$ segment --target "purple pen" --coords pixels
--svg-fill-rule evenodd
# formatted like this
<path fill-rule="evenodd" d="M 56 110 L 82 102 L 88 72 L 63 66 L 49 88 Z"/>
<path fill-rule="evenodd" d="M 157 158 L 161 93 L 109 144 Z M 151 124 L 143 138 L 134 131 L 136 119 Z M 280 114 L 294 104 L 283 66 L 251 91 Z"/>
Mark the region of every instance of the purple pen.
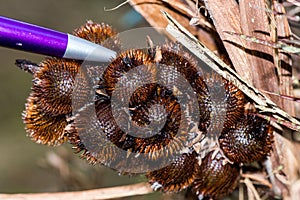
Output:
<path fill-rule="evenodd" d="M 0 16 L 0 46 L 31 52 L 45 55 L 72 59 L 105 62 L 109 61 L 116 56 L 116 52 L 99 45 L 78 37 L 46 28 L 15 20 Z"/>

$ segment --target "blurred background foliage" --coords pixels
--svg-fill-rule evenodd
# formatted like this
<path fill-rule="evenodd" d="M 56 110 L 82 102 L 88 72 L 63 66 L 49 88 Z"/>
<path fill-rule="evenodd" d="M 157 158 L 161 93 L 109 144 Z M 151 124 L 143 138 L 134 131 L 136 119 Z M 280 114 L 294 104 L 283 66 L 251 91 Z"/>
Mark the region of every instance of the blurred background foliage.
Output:
<path fill-rule="evenodd" d="M 0 167 L 0 193 L 48 192 L 78 190 L 107 187 L 146 181 L 143 176 L 130 177 L 126 176 L 119 176 L 117 172 L 105 167 L 88 165 L 85 160 L 81 160 L 78 155 L 74 155 L 70 145 L 66 144 L 60 147 L 52 147 L 36 144 L 29 139 L 26 135 L 22 121 L 21 114 L 24 109 L 24 105 L 29 94 L 31 85 L 31 75 L 20 70 L 14 65 L 15 59 L 27 59 L 38 63 L 45 57 L 33 54 L 0 47 L 0 58 L 1 62 L 0 73 Z M 118 32 L 138 27 L 149 26 L 138 13 L 136 13 L 128 4 L 116 10 L 112 11 L 104 11 L 104 7 L 109 8 L 115 7 L 123 1 L 99 0 L 65 0 L 61 1 L 55 0 L 0 0 L 0 14 L 4 16 L 69 33 L 89 20 L 96 22 L 105 22 L 112 25 Z M 165 198 L 163 194 L 155 193 L 149 195 L 138 197 L 132 197 L 127 199 L 156 199 Z"/>

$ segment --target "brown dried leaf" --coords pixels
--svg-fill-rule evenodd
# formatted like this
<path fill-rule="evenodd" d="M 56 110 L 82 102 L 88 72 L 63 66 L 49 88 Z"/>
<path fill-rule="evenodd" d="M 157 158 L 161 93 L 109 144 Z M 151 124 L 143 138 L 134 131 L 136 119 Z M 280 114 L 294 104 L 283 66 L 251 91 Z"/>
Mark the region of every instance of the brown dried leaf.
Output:
<path fill-rule="evenodd" d="M 133 7 L 135 9 L 148 21 L 151 26 L 161 28 L 165 28 L 168 24 L 164 17 L 161 14 L 161 10 L 164 10 L 171 14 L 174 18 L 182 23 L 185 28 L 186 28 L 201 41 L 212 51 L 218 51 L 218 41 L 215 40 L 215 33 L 205 20 L 203 16 L 197 14 L 196 4 L 190 0 L 185 1 L 177 0 L 168 1 L 160 0 L 130 0 L 129 2 Z M 199 24 L 200 26 L 190 26 L 190 20 L 196 16 L 199 17 L 200 21 L 204 23 Z"/>

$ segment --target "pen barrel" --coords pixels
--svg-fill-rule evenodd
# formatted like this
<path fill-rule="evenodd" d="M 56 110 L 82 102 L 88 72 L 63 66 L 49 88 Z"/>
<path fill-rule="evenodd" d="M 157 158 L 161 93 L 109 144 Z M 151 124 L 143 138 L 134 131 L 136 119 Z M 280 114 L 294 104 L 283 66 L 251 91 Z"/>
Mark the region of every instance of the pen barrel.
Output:
<path fill-rule="evenodd" d="M 0 15 L 0 45 L 11 48 L 30 52 L 35 53 L 58 57 L 63 57 L 65 53 L 67 47 L 68 41 L 68 34 L 63 33 L 42 27 L 11 19 L 6 18 Z"/>

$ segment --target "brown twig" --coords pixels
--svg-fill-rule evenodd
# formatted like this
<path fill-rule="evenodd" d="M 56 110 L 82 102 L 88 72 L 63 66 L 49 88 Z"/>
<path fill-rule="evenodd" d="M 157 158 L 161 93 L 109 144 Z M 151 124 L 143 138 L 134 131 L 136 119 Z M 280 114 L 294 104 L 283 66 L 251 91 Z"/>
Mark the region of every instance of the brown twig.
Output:
<path fill-rule="evenodd" d="M 67 192 L 47 193 L 39 193 L 17 194 L 0 194 L 0 199 L 5 200 L 41 200 L 39 199 L 48 200 L 61 200 L 65 199 L 80 200 L 84 200 L 97 199 L 101 200 L 117 198 L 132 196 L 148 194 L 152 192 L 153 191 L 149 185 L 150 184 L 144 183 L 139 183 L 137 184 L 106 188 L 90 190 L 78 191 Z"/>

